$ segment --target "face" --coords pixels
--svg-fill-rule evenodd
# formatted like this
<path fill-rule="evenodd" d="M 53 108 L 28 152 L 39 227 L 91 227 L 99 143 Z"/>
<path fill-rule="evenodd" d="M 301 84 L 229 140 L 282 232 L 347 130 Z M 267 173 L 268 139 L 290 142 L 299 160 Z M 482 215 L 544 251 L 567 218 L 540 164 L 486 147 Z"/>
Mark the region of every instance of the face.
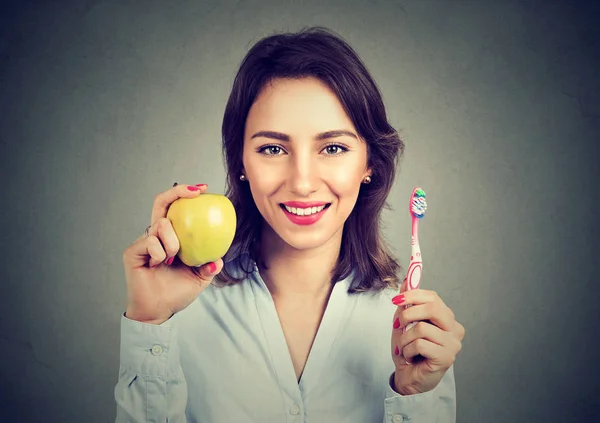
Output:
<path fill-rule="evenodd" d="M 357 131 L 334 93 L 318 79 L 278 79 L 266 85 L 250 109 L 245 125 L 243 159 L 244 169 L 256 206 L 267 223 L 270 234 L 297 250 L 313 249 L 332 242 L 341 242 L 342 229 L 356 202 L 363 178 L 371 173 L 367 166 L 367 151 L 365 142 L 359 138 Z"/>

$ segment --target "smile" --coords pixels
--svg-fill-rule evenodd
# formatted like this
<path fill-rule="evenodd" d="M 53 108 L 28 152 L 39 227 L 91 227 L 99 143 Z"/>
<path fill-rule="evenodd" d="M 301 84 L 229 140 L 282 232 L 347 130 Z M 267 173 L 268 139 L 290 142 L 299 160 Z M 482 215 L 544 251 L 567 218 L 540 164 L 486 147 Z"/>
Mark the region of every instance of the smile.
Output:
<path fill-rule="evenodd" d="M 283 207 L 289 212 L 296 215 L 301 216 L 306 216 L 320 212 L 327 206 L 325 205 L 324 205 L 317 207 L 300 208 L 292 207 L 287 206 L 283 204 Z"/>
<path fill-rule="evenodd" d="M 293 223 L 301 225 L 309 225 L 318 221 L 324 214 L 331 204 L 332 203 L 321 203 L 321 205 L 313 205 L 310 207 L 294 207 L 290 205 L 280 204 L 281 208 L 288 219 Z"/>

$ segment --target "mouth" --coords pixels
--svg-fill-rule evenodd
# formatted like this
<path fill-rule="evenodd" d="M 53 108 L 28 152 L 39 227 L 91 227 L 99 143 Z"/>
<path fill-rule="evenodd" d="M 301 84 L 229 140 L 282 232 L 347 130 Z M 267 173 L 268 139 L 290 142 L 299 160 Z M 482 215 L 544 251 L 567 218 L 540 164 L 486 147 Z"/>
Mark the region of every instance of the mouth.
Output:
<path fill-rule="evenodd" d="M 299 216 L 309 216 L 316 213 L 319 213 L 330 206 L 332 203 L 308 203 L 304 204 L 295 202 L 291 202 L 287 203 L 283 203 L 279 204 L 281 208 L 289 213 Z"/>
<path fill-rule="evenodd" d="M 279 204 L 284 213 L 292 223 L 303 225 L 309 225 L 316 222 L 324 215 L 326 211 L 331 205 L 331 203 L 304 203 L 290 202 L 288 203 L 283 203 Z"/>

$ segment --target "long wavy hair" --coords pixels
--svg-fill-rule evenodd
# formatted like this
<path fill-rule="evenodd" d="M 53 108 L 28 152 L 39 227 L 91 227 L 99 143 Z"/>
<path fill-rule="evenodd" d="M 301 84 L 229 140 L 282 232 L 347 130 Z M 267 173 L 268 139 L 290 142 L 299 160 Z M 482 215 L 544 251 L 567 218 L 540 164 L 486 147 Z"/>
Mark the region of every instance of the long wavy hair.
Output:
<path fill-rule="evenodd" d="M 295 33 L 280 33 L 261 39 L 250 49 L 240 65 L 225 109 L 222 127 L 222 151 L 227 170 L 226 195 L 232 202 L 237 212 L 238 219 L 236 232 L 232 246 L 224 258 L 226 262 L 234 255 L 247 253 L 254 262 L 263 264 L 260 239 L 263 220 L 254 202 L 248 183 L 239 180 L 243 167 L 243 151 L 245 122 L 250 108 L 263 87 L 275 78 L 317 78 L 328 86 L 336 95 L 367 147 L 368 166 L 372 171 L 371 184 L 362 184 L 355 206 L 344 225 L 339 257 L 331 276 L 332 283 L 344 279 L 354 272 L 349 292 L 379 291 L 387 287 L 398 287 L 398 273 L 402 268 L 389 251 L 380 229 L 382 208 L 389 208 L 386 200 L 394 181 L 397 167 L 404 151 L 404 145 L 397 132 L 388 122 L 380 91 L 361 59 L 342 37 L 327 28 L 311 27 Z M 242 273 L 231 271 L 226 265 L 216 279 L 219 286 L 241 282 L 253 269 L 243 269 Z"/>

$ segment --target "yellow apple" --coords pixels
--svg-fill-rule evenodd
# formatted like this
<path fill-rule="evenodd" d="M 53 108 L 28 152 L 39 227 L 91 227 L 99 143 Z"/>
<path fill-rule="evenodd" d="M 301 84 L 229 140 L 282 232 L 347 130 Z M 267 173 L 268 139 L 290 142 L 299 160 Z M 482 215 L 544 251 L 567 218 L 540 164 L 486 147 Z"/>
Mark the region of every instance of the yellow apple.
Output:
<path fill-rule="evenodd" d="M 183 263 L 189 266 L 200 266 L 206 263 L 215 261 L 224 256 L 230 247 L 234 237 L 237 223 L 235 210 L 230 200 L 226 196 L 219 194 L 205 193 L 193 198 L 179 198 L 170 205 L 166 216 L 170 221 L 181 245 L 177 256 Z"/>

